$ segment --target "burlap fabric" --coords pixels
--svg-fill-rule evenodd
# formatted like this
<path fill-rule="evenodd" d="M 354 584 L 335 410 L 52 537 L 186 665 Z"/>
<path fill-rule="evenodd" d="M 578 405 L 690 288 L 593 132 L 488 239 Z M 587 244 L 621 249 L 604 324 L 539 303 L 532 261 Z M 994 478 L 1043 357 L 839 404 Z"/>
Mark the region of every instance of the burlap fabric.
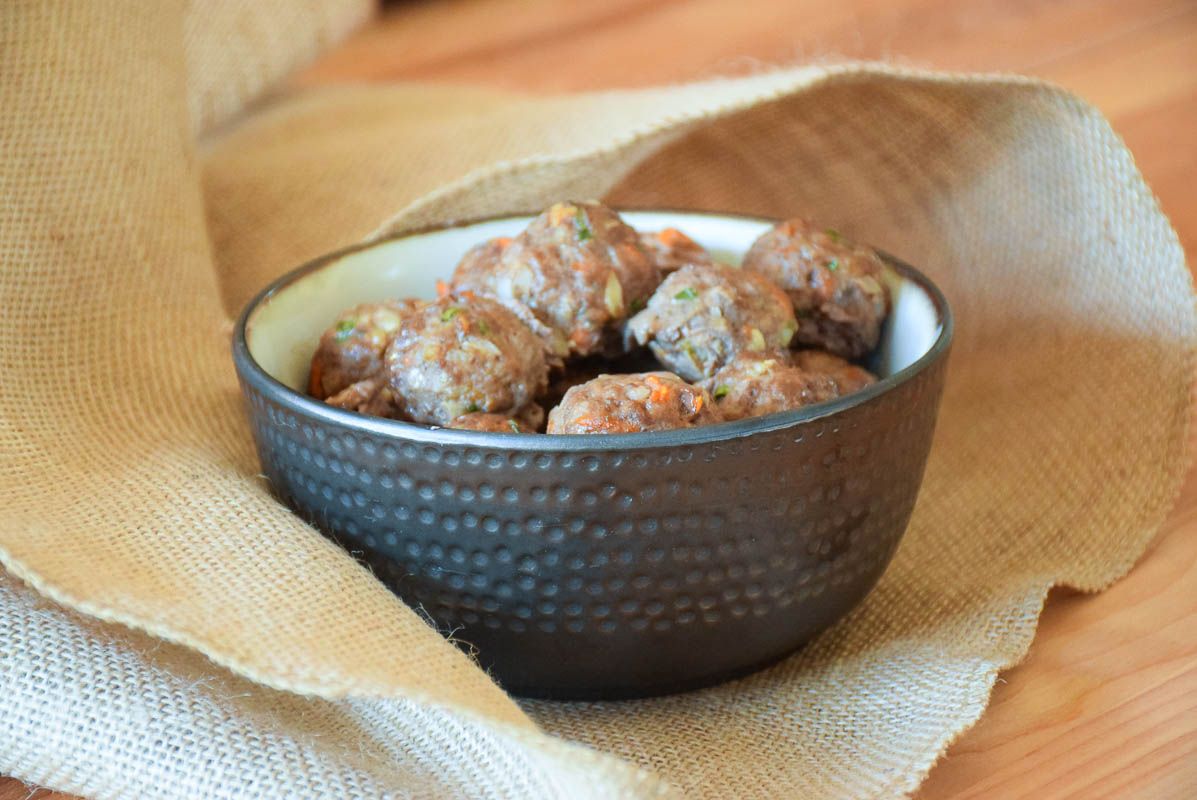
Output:
<path fill-rule="evenodd" d="M 888 797 L 911 791 L 946 745 L 981 714 L 997 672 L 1026 653 L 1047 588 L 1058 583 L 1096 591 L 1129 570 L 1161 522 L 1183 473 L 1195 336 L 1193 293 L 1180 246 L 1121 144 L 1094 109 L 1053 87 L 1011 78 L 943 76 L 856 65 L 800 69 L 684 87 L 543 99 L 429 87 L 357 88 L 278 99 L 197 146 L 191 133 L 226 119 L 275 75 L 360 15 L 360 5 L 284 19 L 292 41 L 281 39 L 269 13 L 230 27 L 227 15 L 184 24 L 184 5 L 61 0 L 0 5 L 0 276 L 2 358 L 0 572 L 0 772 L 91 797 L 648 797 Z M 854 614 L 799 654 L 751 678 L 683 696 L 614 704 L 516 703 L 346 556 L 272 500 L 258 472 L 228 353 L 229 315 L 256 287 L 299 261 L 374 233 L 498 211 L 534 209 L 559 196 L 604 196 L 621 203 L 729 209 L 762 214 L 814 213 L 925 268 L 946 291 L 958 315 L 958 335 L 927 480 L 907 536 L 884 580 Z"/>

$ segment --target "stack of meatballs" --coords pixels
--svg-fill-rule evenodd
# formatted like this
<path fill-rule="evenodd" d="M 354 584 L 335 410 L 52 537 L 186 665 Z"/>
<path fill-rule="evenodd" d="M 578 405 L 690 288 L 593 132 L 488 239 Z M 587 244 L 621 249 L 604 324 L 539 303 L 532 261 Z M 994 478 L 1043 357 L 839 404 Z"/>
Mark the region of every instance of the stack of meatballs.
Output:
<path fill-rule="evenodd" d="M 314 397 L 344 409 L 418 423 L 479 431 L 562 434 L 628 433 L 693 427 L 780 412 L 842 396 L 875 382 L 876 377 L 854 363 L 876 347 L 890 302 L 877 252 L 800 218 L 783 221 L 757 238 L 738 269 L 722 263 L 677 229 L 639 234 L 610 209 L 598 203 L 561 202 L 544 211 L 519 236 L 482 242 L 464 254 L 449 284 L 439 282 L 436 302 L 404 299 L 361 305 L 342 313 L 321 338 L 312 362 L 309 390 Z"/>

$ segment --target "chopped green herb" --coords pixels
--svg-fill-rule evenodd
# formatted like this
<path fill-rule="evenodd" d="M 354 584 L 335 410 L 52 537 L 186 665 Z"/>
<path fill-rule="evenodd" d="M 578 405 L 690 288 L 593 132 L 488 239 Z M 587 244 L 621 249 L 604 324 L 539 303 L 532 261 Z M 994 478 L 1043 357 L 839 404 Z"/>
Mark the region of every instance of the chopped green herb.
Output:
<path fill-rule="evenodd" d="M 832 259 L 827 265 L 827 269 L 832 272 L 837 271 L 839 264 L 837 259 Z"/>
<path fill-rule="evenodd" d="M 698 295 L 697 291 L 692 287 L 688 287 L 674 294 L 674 299 L 677 300 L 686 301 L 695 299 Z"/>
<path fill-rule="evenodd" d="M 713 396 L 717 401 L 720 400 L 730 393 L 730 387 L 726 385 L 719 385 L 714 391 Z"/>
<path fill-rule="evenodd" d="M 764 351 L 766 344 L 762 331 L 757 328 L 749 328 L 749 342 L 746 348 L 751 351 Z"/>
<path fill-rule="evenodd" d="M 587 241 L 593 237 L 593 233 L 591 229 L 584 209 L 579 206 L 575 216 L 575 220 L 579 243 Z"/>
<path fill-rule="evenodd" d="M 516 433 L 520 433 L 521 432 L 519 427 L 515 420 L 508 420 L 508 423 L 512 431 Z"/>
<path fill-rule="evenodd" d="M 467 412 L 470 413 L 478 412 L 480 410 L 479 406 L 475 403 L 471 403 L 467 408 Z"/>
<path fill-rule="evenodd" d="M 491 329 L 488 323 L 483 320 L 477 320 L 477 329 L 482 336 L 487 336 L 491 333 Z"/>
<path fill-rule="evenodd" d="M 449 307 L 443 311 L 440 317 L 442 322 L 447 322 L 455 318 L 461 313 L 462 309 L 457 307 Z"/>
<path fill-rule="evenodd" d="M 834 228 L 827 228 L 826 231 L 827 236 L 832 239 L 833 242 L 838 243 L 842 243 L 845 241 L 843 236 Z"/>
<path fill-rule="evenodd" d="M 645 307 L 645 303 L 643 299 L 639 298 L 635 298 L 630 301 L 629 308 L 632 313 L 635 313 L 641 310 Z"/>
<path fill-rule="evenodd" d="M 796 332 L 796 326 L 787 323 L 782 326 L 780 333 L 780 342 L 783 347 L 788 346 Z"/>
<path fill-rule="evenodd" d="M 356 320 L 350 319 L 346 319 L 338 322 L 335 327 L 335 336 L 336 340 L 341 341 L 345 340 L 352 334 L 356 327 Z"/>
<path fill-rule="evenodd" d="M 805 319 L 813 317 L 813 309 L 809 308 L 799 308 L 795 310 L 795 314 L 796 318 L 801 319 Z"/>

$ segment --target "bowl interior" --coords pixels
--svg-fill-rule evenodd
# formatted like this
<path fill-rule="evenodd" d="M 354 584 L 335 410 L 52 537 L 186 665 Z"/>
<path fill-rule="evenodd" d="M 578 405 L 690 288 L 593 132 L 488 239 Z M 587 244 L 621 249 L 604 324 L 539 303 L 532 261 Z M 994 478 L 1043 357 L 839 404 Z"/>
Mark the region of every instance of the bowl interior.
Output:
<path fill-rule="evenodd" d="M 314 263 L 277 283 L 250 314 L 246 322 L 246 344 L 250 355 L 268 375 L 293 390 L 304 392 L 311 358 L 320 336 L 343 310 L 358 304 L 394 297 L 435 298 L 435 280 L 448 280 L 461 256 L 472 246 L 492 237 L 517 235 L 533 217 L 520 216 L 469 223 L 459 226 L 410 234 L 355 248 Z M 931 295 L 898 265 L 885 271 L 895 306 L 883 330 L 881 343 L 867 365 L 882 378 L 906 368 L 928 352 L 942 333 L 942 318 Z M 664 211 L 623 211 L 620 216 L 640 231 L 651 231 L 675 227 L 712 251 L 720 259 L 738 266 L 742 254 L 773 221 L 707 213 Z"/>

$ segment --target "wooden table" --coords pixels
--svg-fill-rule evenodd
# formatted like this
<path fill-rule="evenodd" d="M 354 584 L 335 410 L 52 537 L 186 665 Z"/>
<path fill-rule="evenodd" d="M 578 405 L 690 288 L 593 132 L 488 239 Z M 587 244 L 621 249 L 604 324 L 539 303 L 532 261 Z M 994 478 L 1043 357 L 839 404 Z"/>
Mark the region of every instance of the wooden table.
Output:
<path fill-rule="evenodd" d="M 1055 0 L 1040 3 L 1003 0 L 762 0 L 751 3 L 714 0 L 596 0 L 586 3 L 539 0 L 427 0 L 392 4 L 385 15 L 295 79 L 305 85 L 345 80 L 439 80 L 545 92 L 635 86 L 739 72 L 831 54 L 952 70 L 1011 71 L 1041 76 L 1073 90 L 1101 108 L 1126 142 L 1179 234 L 1191 262 L 1197 261 L 1197 11 L 1194 0 Z M 1076 797 L 1197 798 L 1197 474 L 1192 472 L 1162 532 L 1133 573 L 1096 597 L 1053 591 L 1026 663 L 1003 673 L 984 718 L 954 744 L 921 789 L 919 798 Z M 15 780 L 0 778 L 0 800 L 31 797 L 28 789 Z M 32 798 L 63 797 L 39 791 Z"/>

